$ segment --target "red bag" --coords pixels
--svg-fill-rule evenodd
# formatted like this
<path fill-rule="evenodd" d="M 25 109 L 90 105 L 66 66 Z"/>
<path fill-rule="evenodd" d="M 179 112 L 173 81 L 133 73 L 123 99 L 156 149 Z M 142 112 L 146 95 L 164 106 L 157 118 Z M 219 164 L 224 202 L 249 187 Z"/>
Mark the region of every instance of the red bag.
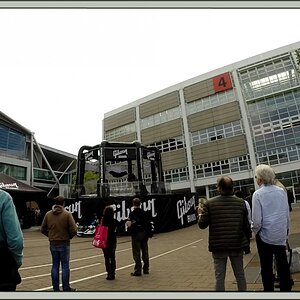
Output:
<path fill-rule="evenodd" d="M 98 248 L 100 248 L 105 249 L 107 244 L 108 228 L 107 226 L 103 226 L 101 220 L 101 222 L 96 228 L 95 234 L 92 243 L 92 245 Z"/>

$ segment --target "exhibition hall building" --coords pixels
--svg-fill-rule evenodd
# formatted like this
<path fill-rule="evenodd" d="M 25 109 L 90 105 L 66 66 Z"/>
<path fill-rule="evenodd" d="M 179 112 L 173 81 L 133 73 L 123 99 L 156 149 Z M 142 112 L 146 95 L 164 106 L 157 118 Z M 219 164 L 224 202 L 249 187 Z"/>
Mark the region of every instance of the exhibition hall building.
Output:
<path fill-rule="evenodd" d="M 295 202 L 300 200 L 300 41 L 231 64 L 187 80 L 127 104 L 104 114 L 99 140 L 131 143 L 136 141 L 146 146 L 155 146 L 160 150 L 164 180 L 172 192 L 197 192 L 201 198 L 209 198 L 216 195 L 216 178 L 222 175 L 229 175 L 234 181 L 234 189 L 241 190 L 246 197 L 250 188 L 257 188 L 255 180 L 255 167 L 259 164 L 267 164 L 271 165 L 280 181 L 295 194 Z M 4 113 L 0 111 L 0 172 L 34 187 L 47 191 L 47 197 L 65 193 L 76 174 L 77 156 L 38 143 L 31 130 L 26 129 Z"/>
<path fill-rule="evenodd" d="M 102 133 L 103 140 L 126 142 L 138 141 L 144 145 L 158 147 L 161 153 L 165 181 L 172 191 L 185 191 L 198 192 L 201 197 L 209 198 L 216 195 L 216 178 L 224 174 L 233 178 L 235 190 L 240 190 L 246 195 L 251 187 L 257 188 L 255 180 L 255 167 L 259 164 L 268 164 L 272 166 L 278 179 L 289 189 L 293 191 L 296 201 L 300 201 L 300 59 L 300 41 L 231 64 L 187 80 L 127 104 L 104 114 Z"/>

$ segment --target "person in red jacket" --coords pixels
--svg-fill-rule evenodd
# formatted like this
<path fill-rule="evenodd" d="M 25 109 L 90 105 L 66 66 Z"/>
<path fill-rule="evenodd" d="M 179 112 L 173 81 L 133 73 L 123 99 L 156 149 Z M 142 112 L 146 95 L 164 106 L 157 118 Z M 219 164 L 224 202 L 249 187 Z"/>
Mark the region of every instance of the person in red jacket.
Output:
<path fill-rule="evenodd" d="M 50 211 L 46 213 L 41 226 L 41 233 L 48 237 L 50 245 L 50 250 L 52 257 L 52 265 L 51 274 L 53 289 L 55 291 L 60 291 L 59 286 L 59 275 L 60 263 L 62 268 L 62 283 L 63 291 L 73 292 L 77 290 L 70 287 L 69 281 L 70 277 L 70 268 L 69 264 L 70 256 L 70 241 L 77 233 L 77 227 L 74 219 L 71 213 L 67 211 L 64 207 L 64 197 L 58 195 L 55 199 L 55 203 Z"/>

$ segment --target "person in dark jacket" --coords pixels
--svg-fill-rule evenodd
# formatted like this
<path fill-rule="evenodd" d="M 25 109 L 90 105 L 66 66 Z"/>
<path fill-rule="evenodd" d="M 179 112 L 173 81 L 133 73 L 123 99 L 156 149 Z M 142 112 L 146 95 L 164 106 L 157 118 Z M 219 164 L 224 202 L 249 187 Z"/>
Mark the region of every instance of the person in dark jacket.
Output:
<path fill-rule="evenodd" d="M 289 210 L 291 213 L 292 209 L 292 205 L 294 202 L 294 195 L 291 189 L 287 189 L 288 202 L 289 206 Z"/>
<path fill-rule="evenodd" d="M 65 199 L 61 196 L 57 196 L 54 200 L 55 200 L 55 204 L 53 205 L 51 210 L 47 212 L 45 216 L 41 225 L 41 233 L 48 237 L 50 244 L 50 250 L 52 257 L 52 263 L 51 274 L 53 289 L 55 291 L 60 291 L 59 286 L 59 275 L 60 263 L 62 267 L 62 283 L 63 291 L 72 292 L 76 291 L 76 289 L 70 287 L 69 278 L 70 280 L 70 268 L 69 264 L 70 256 L 70 241 L 77 233 L 77 227 L 73 217 L 71 213 L 64 208 Z"/>
<path fill-rule="evenodd" d="M 252 211 L 252 200 L 253 194 L 255 191 L 255 189 L 254 188 L 250 188 L 248 192 L 249 193 L 248 196 L 246 196 L 245 200 L 249 203 L 251 211 Z"/>
<path fill-rule="evenodd" d="M 149 274 L 149 260 L 148 241 L 149 237 L 151 237 L 149 229 L 150 225 L 150 220 L 145 211 L 143 211 L 141 207 L 141 202 L 139 198 L 133 198 L 133 209 L 130 213 L 128 219 L 126 223 L 128 229 L 131 233 L 132 249 L 133 258 L 135 262 L 134 272 L 130 276 L 142 276 L 142 268 L 144 274 Z M 142 265 L 142 260 L 143 262 L 143 268 Z"/>
<path fill-rule="evenodd" d="M 102 249 L 104 255 L 106 271 L 107 271 L 107 275 L 106 279 L 109 280 L 114 280 L 115 278 L 116 262 L 116 258 L 115 254 L 117 245 L 117 234 L 116 236 L 117 221 L 114 217 L 114 211 L 112 206 L 106 206 L 104 209 L 102 219 L 102 225 L 108 227 L 107 245 L 106 248 Z"/>
<path fill-rule="evenodd" d="M 246 291 L 247 287 L 246 282 L 243 265 L 243 251 L 249 244 L 247 237 L 251 232 L 248 220 L 248 212 L 244 200 L 235 196 L 233 189 L 233 182 L 231 178 L 227 176 L 223 176 L 217 179 L 217 189 L 220 195 L 207 200 L 202 207 L 197 208 L 199 216 L 198 223 L 200 230 L 209 227 L 209 250 L 212 254 L 214 262 L 215 275 L 216 283 L 215 287 L 216 291 L 225 291 L 225 280 L 227 260 L 229 257 L 237 283 L 238 291 Z"/>

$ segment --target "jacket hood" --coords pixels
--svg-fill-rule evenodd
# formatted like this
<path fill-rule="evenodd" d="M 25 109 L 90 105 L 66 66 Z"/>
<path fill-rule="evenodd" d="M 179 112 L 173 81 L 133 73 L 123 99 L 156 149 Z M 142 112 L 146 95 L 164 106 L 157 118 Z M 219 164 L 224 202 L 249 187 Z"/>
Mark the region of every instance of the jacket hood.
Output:
<path fill-rule="evenodd" d="M 58 205 L 56 204 L 52 206 L 52 210 L 55 215 L 62 213 L 64 209 L 64 206 Z"/>

